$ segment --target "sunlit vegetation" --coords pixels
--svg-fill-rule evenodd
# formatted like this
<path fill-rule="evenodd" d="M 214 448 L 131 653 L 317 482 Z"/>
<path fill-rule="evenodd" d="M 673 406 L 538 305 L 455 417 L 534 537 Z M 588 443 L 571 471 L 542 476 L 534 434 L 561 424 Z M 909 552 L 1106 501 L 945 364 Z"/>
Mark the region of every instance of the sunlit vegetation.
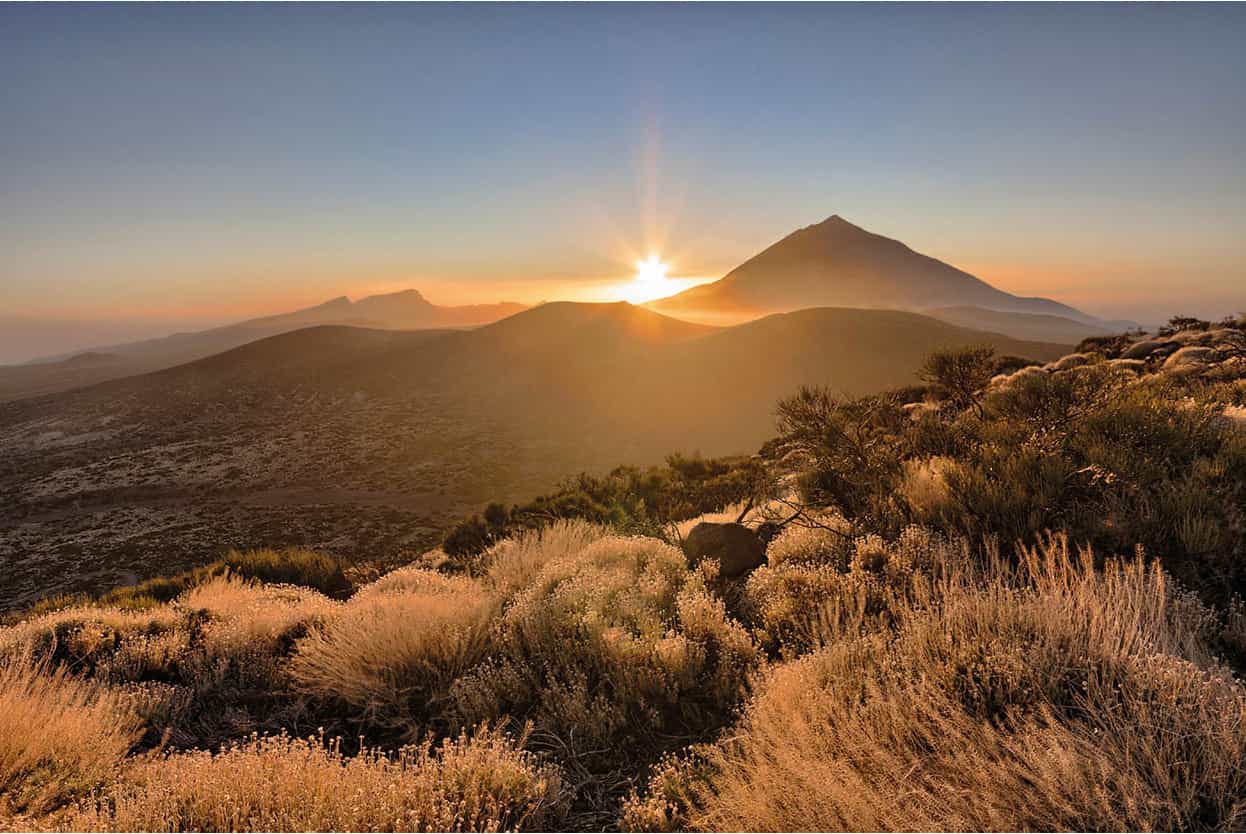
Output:
<path fill-rule="evenodd" d="M 224 557 L 209 564 L 173 575 L 158 577 L 130 586 L 117 588 L 97 596 L 80 595 L 51 597 L 40 601 L 31 609 L 36 612 L 51 611 L 79 604 L 92 604 L 137 610 L 173 600 L 181 593 L 214 577 L 229 575 L 272 583 L 287 583 L 313 588 L 332 596 L 342 596 L 349 593 L 351 585 L 344 572 L 345 566 L 340 560 L 323 554 L 297 548 L 288 548 L 281 550 L 232 551 Z"/>
<path fill-rule="evenodd" d="M 1173 322 L 1167 335 L 1097 341 L 1045 366 L 973 349 L 937 354 L 923 367 L 923 386 L 851 401 L 809 388 L 778 405 L 778 435 L 754 458 L 713 461 L 672 457 L 666 468 L 583 478 L 525 506 L 493 507 L 453 532 L 443 549 L 353 588 L 338 564 L 304 552 L 260 553 L 96 599 L 63 600 L 0 628 L 0 815 L 25 827 L 115 830 L 432 830 L 1239 829 L 1246 824 L 1246 573 L 1246 322 Z M 697 519 L 732 522 L 779 524 L 762 565 L 739 579 L 722 579 L 714 557 L 691 567 L 679 545 Z"/>
<path fill-rule="evenodd" d="M 559 519 L 581 519 L 610 526 L 623 533 L 661 535 L 667 524 L 693 518 L 755 495 L 763 488 L 766 473 L 760 462 L 752 458 L 705 459 L 672 454 L 664 467 L 618 467 L 603 478 L 584 474 L 563 484 L 556 492 L 508 509 L 500 504 L 490 504 L 480 516 L 473 516 L 452 529 L 442 547 L 448 556 L 466 564 L 493 543 L 525 530 L 537 529 Z"/>
<path fill-rule="evenodd" d="M 390 753 L 367 749 L 345 757 L 338 742 L 280 736 L 257 738 L 229 745 L 218 753 L 190 752 L 137 760 L 109 791 L 68 817 L 67 825 L 75 830 L 150 831 L 495 831 L 548 829 L 560 816 L 563 786 L 555 768 L 541 764 L 501 734 L 484 727 L 478 734 L 447 739 L 434 749 L 427 743 Z"/>
<path fill-rule="evenodd" d="M 1209 611 L 1172 587 L 1158 567 L 1134 558 L 1096 570 L 1091 552 L 1074 553 L 1059 537 L 1027 551 L 1017 565 L 993 558 L 982 565 L 958 563 L 933 583 L 922 570 L 911 573 L 908 594 L 888 597 L 886 621 L 827 622 L 819 633 L 820 648 L 769 669 L 733 732 L 721 741 L 660 764 L 647 790 L 627 803 L 622 823 L 631 829 L 764 830 L 1235 830 L 1244 823 L 1242 801 L 1246 787 L 1246 690 L 1214 657 Z M 887 548 L 887 560 L 920 563 L 904 543 Z"/>

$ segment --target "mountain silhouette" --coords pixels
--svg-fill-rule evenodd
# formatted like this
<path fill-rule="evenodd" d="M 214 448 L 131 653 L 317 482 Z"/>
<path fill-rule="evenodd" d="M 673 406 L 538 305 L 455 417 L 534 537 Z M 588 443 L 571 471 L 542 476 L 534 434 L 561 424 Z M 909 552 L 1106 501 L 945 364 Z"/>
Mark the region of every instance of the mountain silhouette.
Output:
<path fill-rule="evenodd" d="M 994 311 L 1049 315 L 1097 326 L 1099 321 L 1071 307 L 1049 299 L 1014 296 L 944 262 L 915 251 L 898 241 L 868 231 L 834 214 L 824 221 L 795 231 L 748 260 L 721 279 L 648 304 L 649 308 L 672 315 L 710 318 L 737 318 L 823 306 L 909 310 L 972 306 Z"/>
<path fill-rule="evenodd" d="M 305 309 L 247 320 L 216 328 L 97 348 L 89 353 L 100 358 L 86 365 L 70 356 L 0 367 L 0 401 L 48 393 L 170 367 L 208 357 L 263 338 L 314 325 L 341 325 L 392 330 L 404 330 L 475 327 L 492 322 L 526 309 L 525 305 L 509 302 L 482 305 L 440 306 L 431 303 L 417 290 L 409 289 L 398 292 L 369 296 L 354 302 L 344 295 Z"/>

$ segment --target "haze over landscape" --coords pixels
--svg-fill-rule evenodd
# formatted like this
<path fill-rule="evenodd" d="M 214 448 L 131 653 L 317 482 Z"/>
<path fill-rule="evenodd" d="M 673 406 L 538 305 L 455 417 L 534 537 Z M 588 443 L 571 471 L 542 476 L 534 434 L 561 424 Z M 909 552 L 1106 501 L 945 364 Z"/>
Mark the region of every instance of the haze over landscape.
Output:
<path fill-rule="evenodd" d="M 1246 6 L 1193 4 L 0 4 L 0 208 L 0 831 L 609 830 L 1240 830 L 1246 826 L 1246 41 Z"/>
<path fill-rule="evenodd" d="M 790 231 L 837 212 L 1020 296 L 1047 295 L 1104 318 L 1160 321 L 1178 306 L 1191 315 L 1214 316 L 1241 306 L 1243 125 L 1237 7 L 971 7 L 923 10 L 876 7 L 719 9 L 665 8 L 372 8 L 53 7 L 5 6 L 0 69 L 10 79 L 5 101 L 4 269 L 0 360 L 13 362 L 308 307 L 339 295 L 357 297 L 415 287 L 439 304 L 620 299 L 636 261 L 656 252 L 679 279 L 715 279 Z M 30 318 L 80 322 L 73 332 L 37 340 Z"/>

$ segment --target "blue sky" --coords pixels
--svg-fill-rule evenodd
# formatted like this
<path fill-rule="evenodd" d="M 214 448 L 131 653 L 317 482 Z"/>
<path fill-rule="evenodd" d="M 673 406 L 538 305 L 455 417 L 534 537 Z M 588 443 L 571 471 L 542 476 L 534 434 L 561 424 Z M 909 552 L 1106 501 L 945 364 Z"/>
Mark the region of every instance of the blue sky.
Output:
<path fill-rule="evenodd" d="M 836 214 L 965 268 L 1009 291 L 1049 295 L 1098 313 L 1139 318 L 1179 312 L 1220 315 L 1246 306 L 1246 12 L 1236 5 L 667 5 L 0 6 L 1 211 L 0 315 L 191 322 L 224 320 L 348 295 L 415 285 L 438 302 L 600 297 L 630 273 L 635 257 L 656 249 L 679 277 L 715 277 L 793 229 Z"/>

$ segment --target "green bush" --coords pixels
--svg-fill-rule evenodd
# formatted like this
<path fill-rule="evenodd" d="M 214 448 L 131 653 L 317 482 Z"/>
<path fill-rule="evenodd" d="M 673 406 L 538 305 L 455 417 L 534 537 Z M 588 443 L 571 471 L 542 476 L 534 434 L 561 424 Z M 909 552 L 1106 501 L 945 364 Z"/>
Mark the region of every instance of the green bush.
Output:
<path fill-rule="evenodd" d="M 861 533 L 896 534 L 906 523 L 932 524 L 950 533 L 998 538 L 1005 546 L 1032 541 L 1045 530 L 1060 530 L 1107 553 L 1128 552 L 1138 545 L 1160 557 L 1174 576 L 1218 605 L 1246 591 L 1246 434 L 1228 414 L 1237 395 L 1235 383 L 1216 384 L 1164 374 L 1139 376 L 1100 360 L 1064 371 L 1028 373 L 999 386 L 986 386 L 972 398 L 952 397 L 954 404 L 911 418 L 885 396 L 843 401 L 821 390 L 804 390 L 779 404 L 780 439 L 769 450 L 794 469 L 803 500 L 813 506 L 835 508 Z"/>
<path fill-rule="evenodd" d="M 539 529 L 555 521 L 565 519 L 580 519 L 598 524 L 608 524 L 621 532 L 662 537 L 666 524 L 692 518 L 741 501 L 765 497 L 769 489 L 768 472 L 759 460 L 752 458 L 706 459 L 672 454 L 664 467 L 618 467 L 602 478 L 583 474 L 564 483 L 557 491 L 509 509 L 499 504 L 489 504 L 482 516 L 472 516 L 451 529 L 443 543 L 443 551 L 470 569 L 476 558 L 496 542 L 526 530 Z"/>

